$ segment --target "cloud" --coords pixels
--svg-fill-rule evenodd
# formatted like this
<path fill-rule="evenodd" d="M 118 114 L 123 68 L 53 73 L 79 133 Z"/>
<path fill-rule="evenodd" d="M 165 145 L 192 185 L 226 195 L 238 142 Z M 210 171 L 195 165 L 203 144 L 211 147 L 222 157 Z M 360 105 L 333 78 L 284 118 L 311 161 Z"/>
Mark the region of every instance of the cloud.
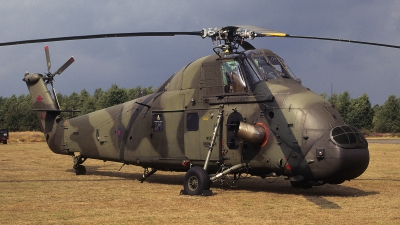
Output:
<path fill-rule="evenodd" d="M 387 1 L 383 4 L 377 1 L 325 1 L 320 3 L 313 1 L 216 1 L 66 1 L 19 1 L 3 0 L 0 12 L 4 19 L 0 21 L 0 42 L 49 37 L 121 32 L 162 31 L 195 31 L 203 28 L 242 24 L 248 24 L 266 27 L 291 34 L 330 37 L 399 44 L 399 17 L 400 3 L 396 1 Z M 65 95 L 85 89 L 92 93 L 98 87 L 106 89 L 114 83 L 122 87 L 151 86 L 156 87 L 178 70 L 190 62 L 205 55 L 213 54 L 211 40 L 197 37 L 182 37 L 121 38 L 100 40 L 70 41 L 64 42 L 3 47 L 0 48 L 0 96 L 20 95 L 28 93 L 24 84 L 21 80 L 25 71 L 44 73 L 46 68 L 43 46 L 49 44 L 54 71 L 73 55 L 77 61 L 60 76 L 56 78 L 55 89 Z M 332 83 L 335 92 L 349 91 L 353 99 L 366 92 L 372 103 L 383 104 L 390 94 L 400 95 L 396 86 L 400 81 L 398 59 L 400 54 L 400 50 L 333 42 L 270 38 L 263 38 L 252 42 L 255 46 L 272 50 L 284 58 L 296 75 L 302 79 L 304 85 L 318 93 L 325 92 L 329 94 Z"/>

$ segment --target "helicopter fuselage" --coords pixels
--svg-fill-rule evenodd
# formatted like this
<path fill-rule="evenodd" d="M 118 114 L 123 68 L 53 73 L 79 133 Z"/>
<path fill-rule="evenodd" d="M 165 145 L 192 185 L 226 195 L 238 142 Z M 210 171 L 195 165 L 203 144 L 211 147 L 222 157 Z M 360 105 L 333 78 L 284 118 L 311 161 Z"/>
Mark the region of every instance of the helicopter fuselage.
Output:
<path fill-rule="evenodd" d="M 271 51 L 263 49 L 257 49 L 223 56 L 215 55 L 204 57 L 192 62 L 171 77 L 152 94 L 131 101 L 67 120 L 63 120 L 56 112 L 47 111 L 46 119 L 40 116 L 47 141 L 50 148 L 54 153 L 72 155 L 79 153 L 81 157 L 120 162 L 158 170 L 187 171 L 194 166 L 203 166 L 215 135 L 215 141 L 206 171 L 211 174 L 222 168 L 235 168 L 231 173 L 240 173 L 244 172 L 261 177 L 274 176 L 287 176 L 293 184 L 320 185 L 326 183 L 338 184 L 356 178 L 367 169 L 369 161 L 369 154 L 367 141 L 357 129 L 346 125 L 340 114 L 325 100 L 304 86 L 295 78 L 281 58 Z M 29 87 L 37 84 L 27 78 L 36 74 L 31 74 L 24 77 Z M 32 100 L 37 103 L 39 94 L 31 90 Z M 219 115 L 222 122 L 217 123 Z M 212 133 L 218 125 L 216 134 Z M 43 82 L 42 78 L 35 82 Z"/>

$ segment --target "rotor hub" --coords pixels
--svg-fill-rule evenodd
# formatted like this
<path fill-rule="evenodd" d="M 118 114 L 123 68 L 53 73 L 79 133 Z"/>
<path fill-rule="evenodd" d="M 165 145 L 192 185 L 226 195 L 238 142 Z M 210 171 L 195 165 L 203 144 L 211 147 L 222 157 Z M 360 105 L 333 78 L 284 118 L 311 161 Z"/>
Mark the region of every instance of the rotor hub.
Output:
<path fill-rule="evenodd" d="M 213 42 L 220 42 L 213 50 L 219 55 L 221 51 L 225 53 L 232 53 L 236 52 L 239 47 L 239 43 L 243 42 L 246 38 L 254 39 L 257 35 L 255 32 L 247 29 L 243 29 L 239 27 L 229 26 L 230 27 L 218 28 L 210 28 L 202 30 L 202 38 L 210 37 Z"/>

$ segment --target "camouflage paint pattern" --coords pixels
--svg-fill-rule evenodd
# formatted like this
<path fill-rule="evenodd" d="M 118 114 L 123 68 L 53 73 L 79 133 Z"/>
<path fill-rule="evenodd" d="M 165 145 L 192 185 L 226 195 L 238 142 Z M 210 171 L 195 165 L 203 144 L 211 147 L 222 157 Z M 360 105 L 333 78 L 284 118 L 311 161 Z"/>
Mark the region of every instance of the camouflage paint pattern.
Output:
<path fill-rule="evenodd" d="M 338 112 L 327 102 L 315 93 L 304 87 L 296 80 L 289 76 L 278 76 L 274 79 L 266 79 L 253 83 L 249 82 L 251 73 L 262 74 L 261 69 L 244 67 L 244 60 L 252 61 L 252 57 L 279 57 L 269 50 L 257 49 L 238 54 L 231 54 L 221 58 L 216 55 L 201 58 L 184 67 L 163 84 L 152 94 L 131 101 L 67 120 L 62 120 L 60 112 L 45 85 L 43 76 L 38 74 L 27 74 L 24 79 L 27 85 L 49 146 L 54 153 L 72 155 L 78 152 L 82 157 L 119 162 L 162 170 L 187 171 L 191 165 L 203 166 L 219 111 L 223 111 L 222 121 L 207 172 L 214 173 L 222 164 L 228 167 L 245 163 L 249 174 L 264 177 L 272 173 L 289 177 L 291 181 L 308 181 L 324 183 L 338 183 L 355 178 L 363 173 L 368 166 L 369 156 L 366 141 L 357 131 L 347 127 Z M 240 64 L 247 85 L 244 91 L 236 93 L 225 93 L 222 75 L 221 64 L 230 60 L 237 60 Z M 240 122 L 248 124 L 264 124 L 266 136 L 264 145 L 238 139 L 231 128 Z M 347 145 L 341 143 L 344 134 L 349 139 L 355 136 Z"/>

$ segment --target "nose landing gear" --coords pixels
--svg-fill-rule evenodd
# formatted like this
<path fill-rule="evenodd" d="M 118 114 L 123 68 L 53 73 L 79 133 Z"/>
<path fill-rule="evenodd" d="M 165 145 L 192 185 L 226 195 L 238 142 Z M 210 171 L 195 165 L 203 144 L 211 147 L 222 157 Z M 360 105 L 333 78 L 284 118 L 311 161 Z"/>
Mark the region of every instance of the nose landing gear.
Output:
<path fill-rule="evenodd" d="M 73 169 L 75 169 L 76 175 L 84 175 L 86 174 L 86 170 L 85 166 L 81 165 L 82 163 L 86 161 L 87 158 L 82 157 L 82 155 L 74 155 L 72 156 L 73 158 L 73 163 L 74 161 Z"/>

